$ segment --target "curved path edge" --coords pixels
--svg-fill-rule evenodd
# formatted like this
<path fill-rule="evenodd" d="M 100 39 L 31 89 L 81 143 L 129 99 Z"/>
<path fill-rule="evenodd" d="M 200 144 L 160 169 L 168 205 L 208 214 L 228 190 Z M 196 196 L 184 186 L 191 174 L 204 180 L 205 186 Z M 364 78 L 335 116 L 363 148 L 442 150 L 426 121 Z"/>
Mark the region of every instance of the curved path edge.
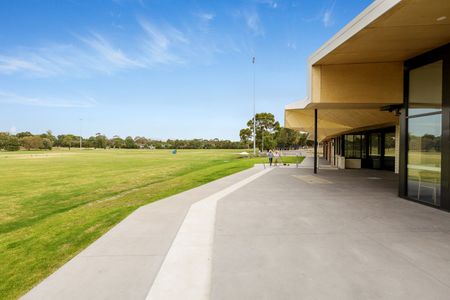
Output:
<path fill-rule="evenodd" d="M 217 202 L 221 199 L 274 169 L 265 169 L 230 186 L 193 204 L 189 210 L 180 228 L 153 284 L 146 298 L 148 300 L 195 299 L 209 299 L 211 282 L 212 253 L 214 238 L 215 222 Z"/>

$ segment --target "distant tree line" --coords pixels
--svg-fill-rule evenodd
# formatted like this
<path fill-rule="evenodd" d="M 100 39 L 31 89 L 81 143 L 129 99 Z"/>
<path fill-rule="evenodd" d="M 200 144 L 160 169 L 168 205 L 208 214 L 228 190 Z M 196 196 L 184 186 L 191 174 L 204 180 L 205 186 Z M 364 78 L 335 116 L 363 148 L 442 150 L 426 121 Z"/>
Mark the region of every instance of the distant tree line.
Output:
<path fill-rule="evenodd" d="M 44 149 L 51 150 L 54 144 L 55 137 L 52 135 L 51 131 L 46 131 L 48 132 L 38 135 L 34 135 L 29 132 L 21 132 L 14 135 L 4 132 L 0 132 L 0 150 L 12 151 L 16 151 L 22 148 L 28 150 L 40 149 L 42 150 Z"/>
<path fill-rule="evenodd" d="M 116 135 L 109 139 L 105 134 L 97 133 L 93 136 L 86 138 L 71 134 L 53 135 L 52 131 L 48 130 L 47 132 L 37 135 L 27 131 L 14 134 L 4 132 L 0 132 L 0 150 L 15 151 L 22 149 L 29 150 L 50 150 L 54 147 L 66 147 L 70 149 L 76 147 L 104 149 L 108 148 L 119 149 L 248 149 L 253 147 L 253 118 L 247 122 L 247 127 L 240 130 L 240 141 L 221 140 L 217 138 L 213 139 L 176 139 L 160 140 L 152 139 L 140 136 L 122 138 Z M 310 141 L 307 140 L 309 134 L 282 127 L 271 113 L 258 113 L 256 116 L 256 145 L 259 150 L 280 149 L 297 149 L 306 145 L 310 146 Z"/>
<path fill-rule="evenodd" d="M 0 132 L 0 150 L 15 151 L 22 149 L 29 150 L 50 150 L 54 147 L 66 147 L 70 149 L 74 147 L 80 147 L 80 141 L 83 148 L 91 148 L 104 149 L 108 148 L 119 149 L 241 149 L 248 146 L 238 141 L 223 140 L 217 139 L 179 139 L 157 140 L 139 136 L 122 138 L 116 135 L 110 138 L 103 134 L 99 133 L 88 138 L 84 138 L 76 135 L 72 134 L 53 135 L 50 130 L 45 133 L 36 135 L 29 132 L 22 132 L 15 134 Z"/>
<path fill-rule="evenodd" d="M 414 151 L 427 152 L 440 152 L 441 150 L 441 136 L 436 136 L 432 134 L 425 134 L 422 136 L 417 136 L 410 134 L 409 137 L 409 149 Z"/>
<path fill-rule="evenodd" d="M 255 116 L 256 142 L 256 146 L 259 150 L 264 151 L 272 149 L 281 149 L 285 150 L 292 149 L 297 149 L 304 146 L 310 146 L 312 142 L 308 140 L 308 134 L 280 126 L 279 122 L 275 120 L 274 114 L 268 113 L 257 113 Z M 254 122 L 252 117 L 247 123 L 247 127 L 240 130 L 240 137 L 241 143 L 245 144 L 247 148 L 253 148 L 253 134 Z"/>

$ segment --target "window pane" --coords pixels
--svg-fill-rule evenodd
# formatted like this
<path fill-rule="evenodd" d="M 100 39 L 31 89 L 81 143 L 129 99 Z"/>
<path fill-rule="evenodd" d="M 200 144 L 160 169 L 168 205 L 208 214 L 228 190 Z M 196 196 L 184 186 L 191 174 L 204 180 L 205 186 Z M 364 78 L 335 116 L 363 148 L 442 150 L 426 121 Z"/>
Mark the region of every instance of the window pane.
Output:
<path fill-rule="evenodd" d="M 440 111 L 442 107 L 442 88 L 443 66 L 442 60 L 411 70 L 409 73 L 409 115 L 414 115 L 431 112 Z"/>
<path fill-rule="evenodd" d="M 361 158 L 361 135 L 345 135 L 345 157 L 348 158 Z"/>
<path fill-rule="evenodd" d="M 440 193 L 441 161 L 441 114 L 419 117 L 409 119 L 408 146 L 408 196 L 414 199 L 436 205 L 439 205 Z"/>
<path fill-rule="evenodd" d="M 361 148 L 361 156 L 362 158 L 366 158 L 366 140 L 365 135 L 361 135 L 361 141 L 362 139 Z"/>
<path fill-rule="evenodd" d="M 354 135 L 354 157 L 357 158 L 361 158 L 361 135 Z"/>
<path fill-rule="evenodd" d="M 372 156 L 379 156 L 380 154 L 380 134 L 378 133 L 372 133 L 371 135 L 370 133 L 369 155 Z"/>
<path fill-rule="evenodd" d="M 353 135 L 345 135 L 345 157 L 353 157 Z"/>
<path fill-rule="evenodd" d="M 386 133 L 385 136 L 385 157 L 395 157 L 395 133 Z"/>

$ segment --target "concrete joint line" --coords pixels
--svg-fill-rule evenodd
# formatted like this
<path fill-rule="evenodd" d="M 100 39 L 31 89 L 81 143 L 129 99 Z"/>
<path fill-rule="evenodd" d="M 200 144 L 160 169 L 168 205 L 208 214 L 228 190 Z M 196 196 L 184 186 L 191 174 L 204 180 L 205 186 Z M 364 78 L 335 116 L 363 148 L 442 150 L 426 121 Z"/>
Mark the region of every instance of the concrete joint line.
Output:
<path fill-rule="evenodd" d="M 146 298 L 147 300 L 196 299 L 194 300 L 209 299 L 210 294 L 212 254 L 217 201 L 271 171 L 273 169 L 265 169 L 245 179 L 230 186 L 195 203 L 191 206 L 169 250 Z"/>

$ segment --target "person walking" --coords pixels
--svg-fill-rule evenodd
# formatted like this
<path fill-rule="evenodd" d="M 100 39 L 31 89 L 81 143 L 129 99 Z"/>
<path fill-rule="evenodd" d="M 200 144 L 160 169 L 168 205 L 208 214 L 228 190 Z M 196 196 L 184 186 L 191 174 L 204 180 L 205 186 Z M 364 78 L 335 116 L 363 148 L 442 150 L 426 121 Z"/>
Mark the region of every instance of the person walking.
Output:
<path fill-rule="evenodd" d="M 271 167 L 272 165 L 273 158 L 273 154 L 272 150 L 269 150 L 268 154 L 269 164 Z"/>
<path fill-rule="evenodd" d="M 274 164 L 275 162 L 275 166 L 277 166 L 277 162 L 278 163 L 280 158 L 280 154 L 279 151 L 275 151 L 274 157 L 275 159 Z"/>

